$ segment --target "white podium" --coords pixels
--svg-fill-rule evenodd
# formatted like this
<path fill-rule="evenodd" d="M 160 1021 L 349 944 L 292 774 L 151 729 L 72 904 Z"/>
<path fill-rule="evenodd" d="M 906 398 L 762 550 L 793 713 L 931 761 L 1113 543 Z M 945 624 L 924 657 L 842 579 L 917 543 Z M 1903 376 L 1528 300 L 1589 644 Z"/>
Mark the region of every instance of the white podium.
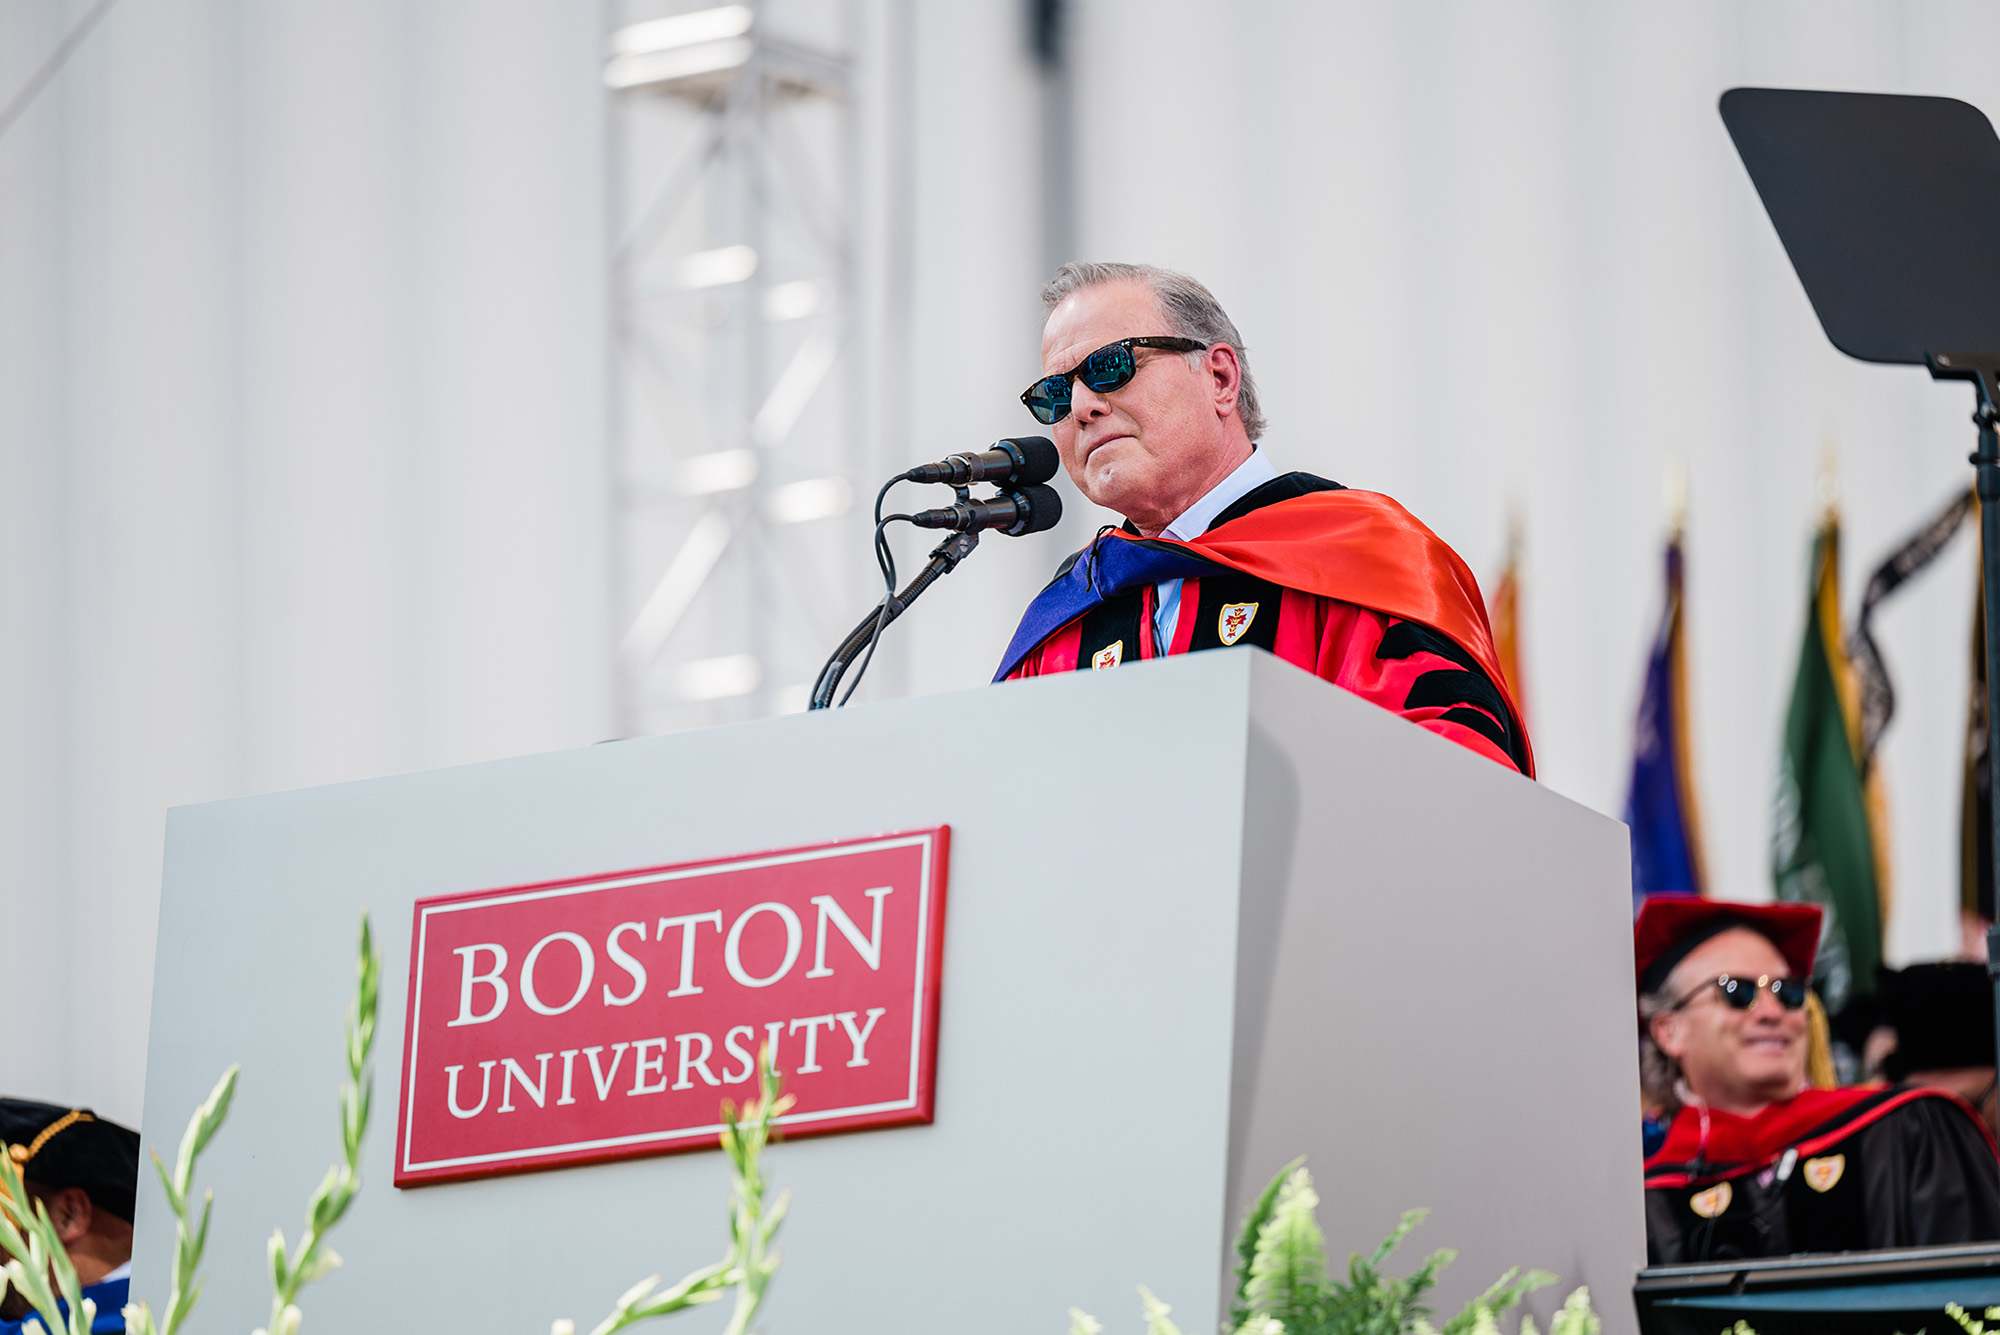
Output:
<path fill-rule="evenodd" d="M 1373 1247 L 1408 1206 L 1434 1207 L 1399 1268 L 1439 1245 L 1461 1249 L 1436 1303 L 1446 1315 L 1510 1264 L 1554 1269 L 1568 1287 L 1587 1282 L 1613 1333 L 1634 1330 L 1629 1284 L 1644 1260 L 1625 829 L 1262 653 L 1216 652 L 967 692 L 175 810 L 169 818 L 143 1134 L 169 1160 L 188 1114 L 229 1061 L 244 1065 L 236 1108 L 199 1175 L 216 1193 L 204 1328 L 251 1329 L 268 1311 L 264 1242 L 275 1225 L 296 1238 L 307 1195 L 337 1151 L 335 1093 L 358 907 L 372 908 L 383 958 L 377 1101 L 361 1196 L 333 1240 L 346 1266 L 306 1292 L 308 1329 L 545 1332 L 559 1315 L 586 1329 L 641 1275 L 678 1276 L 723 1254 L 726 1164 L 714 1150 L 404 1189 L 391 1186 L 413 903 L 422 898 L 949 824 L 951 833 L 933 1124 L 787 1140 L 769 1153 L 770 1175 L 796 1195 L 762 1328 L 780 1335 L 1062 1331 L 1072 1303 L 1127 1331 L 1139 1328 L 1133 1285 L 1147 1283 L 1196 1331 L 1225 1313 L 1235 1224 L 1271 1172 L 1308 1153 L 1333 1259 Z M 134 1294 L 164 1303 L 172 1223 L 149 1172 L 140 1188 Z M 728 1303 L 673 1320 L 686 1332 L 720 1329 Z"/>

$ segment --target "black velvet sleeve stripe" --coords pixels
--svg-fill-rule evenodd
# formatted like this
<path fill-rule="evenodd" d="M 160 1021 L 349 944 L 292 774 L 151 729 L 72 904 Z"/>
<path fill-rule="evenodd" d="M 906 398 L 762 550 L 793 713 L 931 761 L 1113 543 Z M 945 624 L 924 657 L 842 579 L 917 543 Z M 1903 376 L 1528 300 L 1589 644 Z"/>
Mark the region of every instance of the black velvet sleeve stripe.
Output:
<path fill-rule="evenodd" d="M 1513 752 L 1507 732 L 1490 716 L 1476 709 L 1464 707 L 1456 707 L 1439 716 L 1444 720 L 1462 725 L 1480 734 L 1511 756 Z"/>
<path fill-rule="evenodd" d="M 1504 718 L 1507 711 L 1499 692 L 1484 675 L 1470 671 L 1442 669 L 1424 673 L 1414 682 L 1405 702 L 1405 708 L 1417 708 L 1471 705 L 1483 709 L 1496 718 Z"/>
<path fill-rule="evenodd" d="M 1378 660 L 1405 659 L 1419 652 L 1428 652 L 1454 663 L 1470 672 L 1484 676 L 1483 670 L 1472 656 L 1450 638 L 1418 622 L 1404 620 L 1396 622 L 1385 633 L 1375 655 Z"/>
<path fill-rule="evenodd" d="M 1453 706 L 1442 717 L 1480 732 L 1506 753 L 1521 772 L 1527 773 L 1527 755 L 1518 725 L 1496 685 L 1477 661 L 1455 641 L 1426 625 L 1400 620 L 1388 628 L 1376 653 L 1377 660 L 1406 659 L 1418 653 L 1428 653 L 1458 666 L 1462 671 L 1439 670 L 1423 673 L 1416 681 L 1405 704 L 1406 708 Z"/>
<path fill-rule="evenodd" d="M 1076 671 L 1094 670 L 1095 655 L 1116 643 L 1121 645 L 1121 662 L 1136 662 L 1144 656 L 1139 639 L 1152 631 L 1143 618 L 1143 590 L 1135 590 L 1107 599 L 1082 616 Z"/>

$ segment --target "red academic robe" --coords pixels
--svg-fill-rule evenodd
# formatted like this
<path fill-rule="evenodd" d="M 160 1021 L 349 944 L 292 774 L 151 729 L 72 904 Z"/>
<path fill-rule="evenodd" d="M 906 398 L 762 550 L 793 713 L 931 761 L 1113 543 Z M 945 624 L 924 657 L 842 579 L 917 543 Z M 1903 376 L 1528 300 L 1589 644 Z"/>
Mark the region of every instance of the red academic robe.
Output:
<path fill-rule="evenodd" d="M 1059 671 L 1112 668 L 1129 661 L 1244 644 L 1257 646 L 1488 758 L 1533 775 L 1532 751 L 1504 683 L 1476 580 L 1453 550 L 1393 500 L 1294 472 L 1258 488 L 1224 511 L 1207 532 L 1187 543 L 1113 531 L 1076 556 L 1031 608 L 1000 675 L 1015 679 Z M 1170 576 L 1194 570 L 1185 577 L 1171 644 L 1155 644 L 1156 575 Z M 1042 634 L 1043 625 L 1077 608 L 1081 610 Z M 1108 549 L 1106 543 L 1136 543 L 1136 548 Z"/>
<path fill-rule="evenodd" d="M 2000 1166 L 1990 1134 L 1971 1107 L 1945 1089 L 1854 1087 L 1828 1090 L 1809 1089 L 1750 1118 L 1690 1106 L 1678 1110 L 1661 1149 L 1644 1165 L 1649 1262 L 1658 1265 L 1816 1252 L 1959 1243 L 2000 1238 Z"/>

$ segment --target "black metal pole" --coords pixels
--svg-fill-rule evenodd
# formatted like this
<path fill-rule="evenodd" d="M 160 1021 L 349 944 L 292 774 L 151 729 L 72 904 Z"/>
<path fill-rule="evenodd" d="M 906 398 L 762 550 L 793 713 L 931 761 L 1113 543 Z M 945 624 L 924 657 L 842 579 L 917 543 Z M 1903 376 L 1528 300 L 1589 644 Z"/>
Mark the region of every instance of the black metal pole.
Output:
<path fill-rule="evenodd" d="M 1981 518 L 1982 603 L 1987 692 L 1987 759 L 1989 783 L 1989 847 L 1994 850 L 1989 869 L 1993 902 L 2000 905 L 2000 737 L 1995 736 L 2000 724 L 2000 385 L 1993 370 L 1982 368 L 1974 379 L 1978 400 L 1973 419 L 1979 430 L 1977 451 L 1969 458 L 1975 468 Z M 1992 950 L 1994 933 L 1989 933 L 1989 977 L 1998 981 Z M 2000 1036 L 1996 1040 L 1996 1065 L 2000 1067 Z M 1995 995 L 1996 1015 L 2000 1015 L 2000 992 Z"/>

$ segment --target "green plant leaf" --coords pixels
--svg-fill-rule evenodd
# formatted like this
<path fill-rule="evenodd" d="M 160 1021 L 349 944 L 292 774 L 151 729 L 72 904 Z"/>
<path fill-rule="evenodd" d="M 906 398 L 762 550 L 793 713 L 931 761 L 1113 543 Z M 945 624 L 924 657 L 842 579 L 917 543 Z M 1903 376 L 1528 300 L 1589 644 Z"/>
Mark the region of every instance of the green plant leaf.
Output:
<path fill-rule="evenodd" d="M 730 1247 L 722 1260 L 690 1273 L 671 1288 L 653 1294 L 658 1277 L 653 1275 L 627 1291 L 592 1335 L 609 1335 L 635 1323 L 715 1301 L 734 1287 L 737 1301 L 724 1335 L 745 1335 L 780 1264 L 780 1254 L 771 1245 L 789 1209 L 790 1192 L 781 1190 L 774 1201 L 767 1201 L 768 1187 L 761 1172 L 761 1155 L 772 1136 L 774 1121 L 794 1104 L 791 1096 L 783 1095 L 767 1049 L 760 1053 L 760 1097 L 739 1111 L 730 1100 L 722 1100 L 720 1141 L 732 1173 L 732 1190 L 726 1214 Z M 556 1325 L 574 1333 L 574 1324 L 558 1321 Z"/>
<path fill-rule="evenodd" d="M 1236 1329 L 1235 1335 L 1287 1335 L 1283 1323 L 1267 1315 L 1253 1315 Z"/>
<path fill-rule="evenodd" d="M 1588 1288 L 1580 1286 L 1569 1295 L 1551 1321 L 1550 1335 L 1601 1335 L 1602 1321 L 1590 1305 Z"/>
<path fill-rule="evenodd" d="M 1146 1322 L 1147 1335 L 1183 1335 L 1178 1326 L 1169 1319 L 1170 1306 L 1160 1300 L 1144 1285 L 1138 1285 L 1137 1291 L 1141 1299 L 1144 1318 Z"/>
<path fill-rule="evenodd" d="M 1313 1214 L 1319 1199 L 1308 1170 L 1302 1166 L 1286 1176 L 1268 1218 L 1259 1229 L 1245 1300 L 1252 1313 L 1275 1317 L 1292 1335 L 1305 1335 L 1316 1330 L 1324 1319 L 1327 1282 L 1324 1238 Z"/>
<path fill-rule="evenodd" d="M 1279 1192 L 1290 1175 L 1304 1167 L 1305 1156 L 1299 1156 L 1279 1170 L 1270 1180 L 1241 1224 L 1235 1244 L 1238 1257 L 1230 1322 L 1231 1328 L 1241 1328 L 1251 1315 L 1248 1293 L 1252 1266 L 1259 1234 L 1274 1209 Z"/>

